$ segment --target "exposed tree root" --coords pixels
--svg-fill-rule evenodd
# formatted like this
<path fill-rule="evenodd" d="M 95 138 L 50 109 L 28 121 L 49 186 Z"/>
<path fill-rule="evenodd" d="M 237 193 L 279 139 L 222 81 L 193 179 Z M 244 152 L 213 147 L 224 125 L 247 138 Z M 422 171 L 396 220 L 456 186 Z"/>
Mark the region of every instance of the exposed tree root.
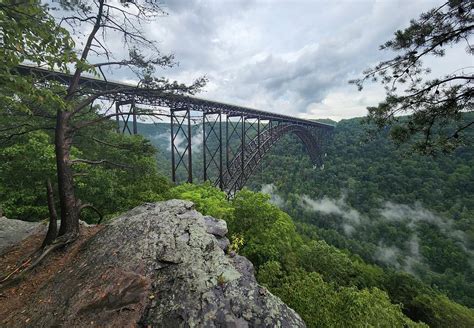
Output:
<path fill-rule="evenodd" d="M 5 276 L 1 281 L 0 279 L 0 284 L 6 281 L 12 276 L 23 268 L 27 267 L 31 261 L 32 259 L 31 257 L 26 260 L 19 266 L 13 271 Z"/>
<path fill-rule="evenodd" d="M 17 283 L 23 279 L 27 273 L 34 269 L 37 266 L 52 252 L 65 246 L 73 242 L 78 238 L 78 233 L 73 233 L 75 234 L 70 234 L 61 236 L 56 239 L 49 245 L 43 248 L 41 248 L 29 257 L 20 265 L 16 268 L 10 273 L 0 279 L 0 291 L 10 286 L 15 283 Z"/>

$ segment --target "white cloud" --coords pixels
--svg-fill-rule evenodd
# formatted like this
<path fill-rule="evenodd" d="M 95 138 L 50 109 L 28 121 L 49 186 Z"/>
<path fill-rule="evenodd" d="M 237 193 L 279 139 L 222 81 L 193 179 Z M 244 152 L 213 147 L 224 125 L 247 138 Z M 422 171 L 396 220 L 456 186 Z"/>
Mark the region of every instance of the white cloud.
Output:
<path fill-rule="evenodd" d="M 389 201 L 384 203 L 384 207 L 379 212 L 384 219 L 391 221 L 403 221 L 413 230 L 415 229 L 418 222 L 425 222 L 437 226 L 441 232 L 450 237 L 457 242 L 458 245 L 462 247 L 464 251 L 468 252 L 473 257 L 474 253 L 468 248 L 467 235 L 462 231 L 455 229 L 453 220 L 445 217 L 441 217 L 423 207 L 419 202 L 412 205 L 398 204 Z"/>
<path fill-rule="evenodd" d="M 401 254 L 402 253 L 400 249 L 394 246 L 386 246 L 382 244 L 384 243 L 379 243 L 376 251 L 374 255 L 374 258 L 379 261 L 386 264 L 390 265 L 398 269 L 401 267 L 399 262 Z"/>
<path fill-rule="evenodd" d="M 415 233 L 413 233 L 409 240 L 406 242 L 406 246 L 407 250 L 403 251 L 395 246 L 386 246 L 383 242 L 379 242 L 374 256 L 375 259 L 385 264 L 395 268 L 412 274 L 417 275 L 415 268 L 417 266 L 427 266 L 426 262 L 425 262 L 423 257 L 420 253 L 419 236 Z"/>
<path fill-rule="evenodd" d="M 321 198 L 323 199 L 313 200 L 308 195 L 304 195 L 300 197 L 300 205 L 306 209 L 324 214 L 333 214 L 341 216 L 346 219 L 350 222 L 354 224 L 360 224 L 361 216 L 359 212 L 348 205 L 345 200 L 345 196 L 342 196 L 338 199 L 333 199 L 326 197 Z"/>
<path fill-rule="evenodd" d="M 355 231 L 357 226 L 361 224 L 362 217 L 360 213 L 349 205 L 346 202 L 344 195 L 337 199 L 332 199 L 325 196 L 321 199 L 315 200 L 306 195 L 302 195 L 300 198 L 300 206 L 307 210 L 321 213 L 327 215 L 331 214 L 339 216 L 344 219 L 342 226 L 344 232 L 347 236 L 351 236 Z"/>

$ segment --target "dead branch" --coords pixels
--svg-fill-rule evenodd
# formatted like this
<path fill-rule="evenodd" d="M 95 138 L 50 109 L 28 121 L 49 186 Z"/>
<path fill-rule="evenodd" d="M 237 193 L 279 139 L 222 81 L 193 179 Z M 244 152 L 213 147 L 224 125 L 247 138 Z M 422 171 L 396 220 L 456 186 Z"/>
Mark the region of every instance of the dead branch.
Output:
<path fill-rule="evenodd" d="M 97 224 L 100 224 L 102 222 L 103 218 L 103 216 L 101 212 L 95 207 L 91 204 L 84 204 L 79 207 L 79 212 L 80 214 L 82 210 L 88 208 L 92 210 L 99 216 L 99 220 L 98 220 Z"/>

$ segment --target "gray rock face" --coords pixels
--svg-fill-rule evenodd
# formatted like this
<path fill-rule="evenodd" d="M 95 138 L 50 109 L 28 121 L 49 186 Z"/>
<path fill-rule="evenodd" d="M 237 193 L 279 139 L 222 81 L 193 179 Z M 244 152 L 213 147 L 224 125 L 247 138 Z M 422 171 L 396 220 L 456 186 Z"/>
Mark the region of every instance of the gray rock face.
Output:
<path fill-rule="evenodd" d="M 3 254 L 6 250 L 22 241 L 23 239 L 36 232 L 40 230 L 42 225 L 37 222 L 29 222 L 18 220 L 8 219 L 5 217 L 0 217 L 0 254 Z"/>
<path fill-rule="evenodd" d="M 208 216 L 203 217 L 206 229 L 206 232 L 213 235 L 217 237 L 225 237 L 228 231 L 227 226 L 225 221 L 216 219 L 212 217 Z"/>
<path fill-rule="evenodd" d="M 205 217 L 193 209 L 192 202 L 177 200 L 142 205 L 119 217 L 91 238 L 84 246 L 69 269 L 61 271 L 38 292 L 24 308 L 35 309 L 27 312 L 30 326 L 52 326 L 79 327 L 83 326 L 120 327 L 138 326 L 151 327 L 306 327 L 300 317 L 280 300 L 255 282 L 253 265 L 245 258 L 238 255 L 230 259 L 222 249 L 215 235 L 224 238 L 227 231 L 225 222 Z M 21 313 L 8 318 L 8 323 L 25 323 Z M 51 302 L 37 302 L 47 298 Z"/>
<path fill-rule="evenodd" d="M 205 216 L 203 217 L 206 230 L 206 232 L 215 236 L 217 240 L 218 244 L 218 245 L 222 250 L 226 251 L 226 250 L 230 243 L 228 239 L 227 240 L 226 235 L 228 231 L 227 226 L 225 221 L 213 218 L 209 216 Z"/>

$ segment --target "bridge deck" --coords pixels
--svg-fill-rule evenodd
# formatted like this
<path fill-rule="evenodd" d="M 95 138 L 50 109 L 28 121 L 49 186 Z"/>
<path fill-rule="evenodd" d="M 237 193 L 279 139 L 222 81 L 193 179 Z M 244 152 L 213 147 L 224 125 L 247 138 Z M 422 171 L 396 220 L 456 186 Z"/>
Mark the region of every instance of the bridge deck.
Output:
<path fill-rule="evenodd" d="M 160 91 L 147 88 L 138 87 L 133 85 L 114 81 L 109 81 L 87 76 L 82 76 L 79 84 L 85 88 L 104 92 L 104 97 L 122 101 L 133 98 L 136 104 L 151 105 L 176 109 L 182 108 L 207 113 L 219 112 L 231 116 L 245 116 L 248 118 L 259 118 L 263 120 L 275 120 L 307 126 L 313 126 L 324 129 L 330 130 L 334 128 L 332 125 L 322 123 L 264 111 L 251 108 L 234 105 L 190 96 L 172 95 L 166 94 Z M 16 67 L 19 74 L 26 75 L 34 75 L 46 80 L 67 84 L 71 81 L 72 75 L 66 73 L 54 71 L 27 65 L 20 65 Z"/>

